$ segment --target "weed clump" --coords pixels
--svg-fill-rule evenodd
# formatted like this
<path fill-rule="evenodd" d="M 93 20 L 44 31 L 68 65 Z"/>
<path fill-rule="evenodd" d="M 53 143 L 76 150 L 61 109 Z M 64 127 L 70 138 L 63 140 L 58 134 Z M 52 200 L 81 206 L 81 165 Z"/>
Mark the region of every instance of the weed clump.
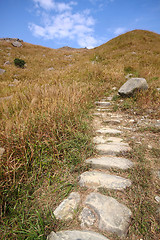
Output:
<path fill-rule="evenodd" d="M 26 62 L 24 60 L 17 58 L 15 58 L 14 61 L 15 66 L 22 68 L 24 68 L 24 66 Z"/>

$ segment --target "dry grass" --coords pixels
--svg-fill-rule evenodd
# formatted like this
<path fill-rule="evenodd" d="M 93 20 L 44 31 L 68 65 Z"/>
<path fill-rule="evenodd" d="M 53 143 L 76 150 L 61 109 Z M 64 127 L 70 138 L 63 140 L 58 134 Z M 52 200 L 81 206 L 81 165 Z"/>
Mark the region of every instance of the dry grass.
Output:
<path fill-rule="evenodd" d="M 22 48 L 15 48 L 8 42 L 0 41 L 0 67 L 7 71 L 0 78 L 0 122 L 0 146 L 6 148 L 1 163 L 0 177 L 1 197 L 1 212 L 3 231 L 3 239 L 44 239 L 50 230 L 60 229 L 61 225 L 54 218 L 49 207 L 54 206 L 70 192 L 76 185 L 76 176 L 85 169 L 83 160 L 94 152 L 91 139 L 92 133 L 90 126 L 89 110 L 93 107 L 93 102 L 101 96 L 107 96 L 113 92 L 112 87 L 120 87 L 125 81 L 126 69 L 130 69 L 134 76 L 146 77 L 150 90 L 138 94 L 131 100 L 126 99 L 121 107 L 123 110 L 146 111 L 152 109 L 151 117 L 158 117 L 160 99 L 160 95 L 156 88 L 160 86 L 160 35 L 145 31 L 133 31 L 114 39 L 99 47 L 92 50 L 80 49 L 51 49 L 24 43 Z M 23 59 L 28 64 L 24 69 L 18 68 L 13 63 L 15 58 Z M 9 65 L 4 65 L 5 61 L 10 61 Z M 2 99 L 10 95 L 11 99 Z"/>

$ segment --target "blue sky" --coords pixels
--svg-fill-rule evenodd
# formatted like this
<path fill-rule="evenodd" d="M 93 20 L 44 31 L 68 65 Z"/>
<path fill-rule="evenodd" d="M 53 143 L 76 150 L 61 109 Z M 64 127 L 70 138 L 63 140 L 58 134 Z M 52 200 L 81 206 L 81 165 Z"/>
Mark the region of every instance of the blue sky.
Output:
<path fill-rule="evenodd" d="M 76 47 L 76 48 L 85 47 L 92 48 L 100 45 L 121 34 L 131 30 L 138 29 L 149 30 L 160 34 L 160 0 L 0 0 L 0 37 L 14 37 L 22 39 L 27 42 L 53 48 L 57 48 L 65 46 Z"/>

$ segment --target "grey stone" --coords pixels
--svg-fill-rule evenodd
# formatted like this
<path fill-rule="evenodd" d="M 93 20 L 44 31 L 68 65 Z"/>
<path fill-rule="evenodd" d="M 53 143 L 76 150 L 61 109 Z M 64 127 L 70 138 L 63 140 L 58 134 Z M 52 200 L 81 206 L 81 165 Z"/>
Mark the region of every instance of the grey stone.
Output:
<path fill-rule="evenodd" d="M 121 121 L 117 119 L 107 119 L 102 121 L 104 122 L 103 123 L 108 124 L 111 123 L 109 124 L 115 125 L 119 125 Z"/>
<path fill-rule="evenodd" d="M 74 214 L 74 212 L 77 208 L 80 202 L 80 197 L 79 193 L 75 192 L 72 192 L 67 199 L 66 199 L 55 209 L 54 214 L 57 219 L 66 220 L 72 219 Z"/>
<path fill-rule="evenodd" d="M 127 143 L 118 143 L 120 144 L 113 143 L 110 143 L 106 144 L 100 144 L 96 145 L 96 150 L 100 153 L 98 154 L 102 154 L 115 155 L 119 153 L 123 153 L 131 151 L 131 149 Z"/>
<path fill-rule="evenodd" d="M 110 96 L 106 98 L 108 101 L 112 101 L 112 98 L 114 97 Z"/>
<path fill-rule="evenodd" d="M 6 71 L 4 69 L 0 69 L 0 75 L 4 74 Z"/>
<path fill-rule="evenodd" d="M 148 89 L 148 85 L 145 79 L 143 78 L 133 78 L 129 79 L 126 83 L 125 82 L 122 86 L 118 91 L 119 94 L 123 96 L 127 96 L 132 95 L 134 91 L 140 89 L 144 90 Z"/>
<path fill-rule="evenodd" d="M 160 197 L 159 196 L 155 196 L 155 200 L 159 203 L 160 203 Z"/>
<path fill-rule="evenodd" d="M 102 113 L 98 112 L 96 112 L 92 114 L 94 115 L 92 116 L 102 116 Z"/>
<path fill-rule="evenodd" d="M 92 168 L 97 169 L 102 169 L 115 168 L 122 169 L 124 170 L 132 167 L 134 163 L 129 160 L 125 158 L 109 156 L 102 156 L 104 157 L 91 158 L 86 160 L 87 165 L 88 164 L 91 164 L 92 166 Z"/>
<path fill-rule="evenodd" d="M 50 71 L 55 70 L 53 69 L 55 68 L 51 67 L 47 69 L 49 70 L 47 71 Z"/>
<path fill-rule="evenodd" d="M 112 90 L 116 91 L 118 89 L 115 87 L 113 87 Z"/>
<path fill-rule="evenodd" d="M 97 136 L 93 138 L 93 142 L 96 144 L 101 144 L 106 143 L 107 139 L 103 136 Z"/>
<path fill-rule="evenodd" d="M 158 92 L 159 91 L 160 93 L 160 88 L 156 88 Z"/>
<path fill-rule="evenodd" d="M 2 156 L 5 151 L 5 149 L 0 147 L 0 160 Z"/>
<path fill-rule="evenodd" d="M 7 61 L 4 63 L 4 67 L 6 65 L 10 65 L 10 61 Z"/>
<path fill-rule="evenodd" d="M 84 228 L 85 226 L 89 227 L 93 225 L 96 220 L 96 218 L 94 212 L 89 209 L 90 208 L 85 207 L 82 211 L 80 215 L 79 216 L 79 220 L 81 223 L 81 227 Z"/>
<path fill-rule="evenodd" d="M 111 175 L 98 171 L 88 171 L 83 173 L 82 173 L 79 178 L 79 185 L 82 187 L 86 187 L 94 189 L 100 188 L 100 187 L 104 188 L 120 190 L 124 189 L 131 186 L 131 181 L 127 179 L 118 176 L 112 175 Z"/>
<path fill-rule="evenodd" d="M 103 107 L 103 108 L 99 106 L 99 108 L 97 108 L 97 111 L 105 113 L 104 112 L 110 111 L 110 109 Z"/>
<path fill-rule="evenodd" d="M 110 102 L 100 101 L 96 101 L 95 104 L 99 106 L 106 107 L 106 106 L 110 106 L 112 104 Z"/>
<path fill-rule="evenodd" d="M 126 75 L 125 78 L 128 79 L 132 78 L 133 76 L 134 75 L 130 73 Z"/>
<path fill-rule="evenodd" d="M 16 41 L 11 44 L 15 47 L 21 47 L 22 45 L 22 43 L 18 41 Z"/>
<path fill-rule="evenodd" d="M 131 210 L 124 205 L 118 202 L 118 201 L 111 197 L 105 196 L 101 194 L 97 193 L 92 193 L 87 196 L 85 203 L 85 204 L 91 208 L 96 212 L 99 217 L 99 229 L 105 231 L 111 232 L 116 234 L 121 237 L 125 237 L 127 233 L 130 222 L 130 221 L 132 214 Z"/>
<path fill-rule="evenodd" d="M 105 134 L 111 134 L 109 133 L 114 134 L 119 134 L 122 132 L 120 130 L 114 129 L 107 127 L 106 128 L 102 128 L 95 131 L 98 133 Z"/>
<path fill-rule="evenodd" d="M 47 240 L 109 240 L 109 239 L 98 233 L 90 231 L 83 231 L 75 230 L 69 231 L 69 230 L 67 231 L 62 231 L 55 233 L 56 232 L 51 232 L 51 233 L 47 238 Z"/>
<path fill-rule="evenodd" d="M 118 144 L 122 142 L 124 140 L 122 138 L 116 137 L 109 137 L 108 139 L 107 137 L 107 142 L 112 142 L 110 143 Z"/>

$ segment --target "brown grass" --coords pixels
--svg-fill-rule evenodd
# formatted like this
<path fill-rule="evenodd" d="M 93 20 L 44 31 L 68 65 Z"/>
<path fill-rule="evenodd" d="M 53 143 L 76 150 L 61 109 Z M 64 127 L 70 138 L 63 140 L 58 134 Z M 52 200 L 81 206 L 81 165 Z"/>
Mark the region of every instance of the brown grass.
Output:
<path fill-rule="evenodd" d="M 149 85 L 149 91 L 138 93 L 133 100 L 126 100 L 125 105 L 121 106 L 124 110 L 132 110 L 144 112 L 152 109 L 151 117 L 158 117 L 160 99 L 160 95 L 156 88 L 160 87 L 160 35 L 146 31 L 140 31 L 136 30 L 120 36 L 99 47 L 92 50 L 80 49 L 50 49 L 25 43 L 22 48 L 15 48 L 9 43 L 4 41 L 0 41 L 0 68 L 7 70 L 4 74 L 0 76 L 0 147 L 5 147 L 5 153 L 1 161 L 1 166 L 0 174 L 1 182 L 0 186 L 2 191 L 1 198 L 1 213 L 4 235 L 4 239 L 18 239 L 18 236 L 27 236 L 27 233 L 17 233 L 21 228 L 32 229 L 32 224 L 27 222 L 26 226 L 23 226 L 22 222 L 22 208 L 26 213 L 32 204 L 30 199 L 34 198 L 33 202 L 37 202 L 34 192 L 44 192 L 44 196 L 48 196 L 48 188 L 46 184 L 51 185 L 53 196 L 52 201 L 58 202 L 57 194 L 54 194 L 59 188 L 64 186 L 64 180 L 69 187 L 64 188 L 62 192 L 62 199 L 76 184 L 76 179 L 77 173 L 81 172 L 85 167 L 83 163 L 84 159 L 92 154 L 93 150 L 91 139 L 92 133 L 90 128 L 89 109 L 93 107 L 93 102 L 101 96 L 108 95 L 113 93 L 112 87 L 119 87 L 126 81 L 124 77 L 127 74 L 126 69 L 131 69 L 134 76 L 145 77 Z M 24 59 L 27 65 L 24 69 L 18 68 L 13 63 L 15 58 Z M 40 198 L 39 203 L 47 208 L 48 203 Z M 19 222 L 16 217 L 18 213 L 21 216 Z M 5 61 L 10 61 L 9 65 L 4 65 Z M 11 99 L 2 99 L 10 95 Z M 43 230 L 43 237 L 47 230 Z M 47 70 L 52 67 L 55 69 Z M 50 223 L 49 219 L 46 225 Z M 58 224 L 54 221 L 55 226 Z M 8 86 L 12 84 L 15 86 Z M 46 214 L 44 218 L 46 221 Z"/>

